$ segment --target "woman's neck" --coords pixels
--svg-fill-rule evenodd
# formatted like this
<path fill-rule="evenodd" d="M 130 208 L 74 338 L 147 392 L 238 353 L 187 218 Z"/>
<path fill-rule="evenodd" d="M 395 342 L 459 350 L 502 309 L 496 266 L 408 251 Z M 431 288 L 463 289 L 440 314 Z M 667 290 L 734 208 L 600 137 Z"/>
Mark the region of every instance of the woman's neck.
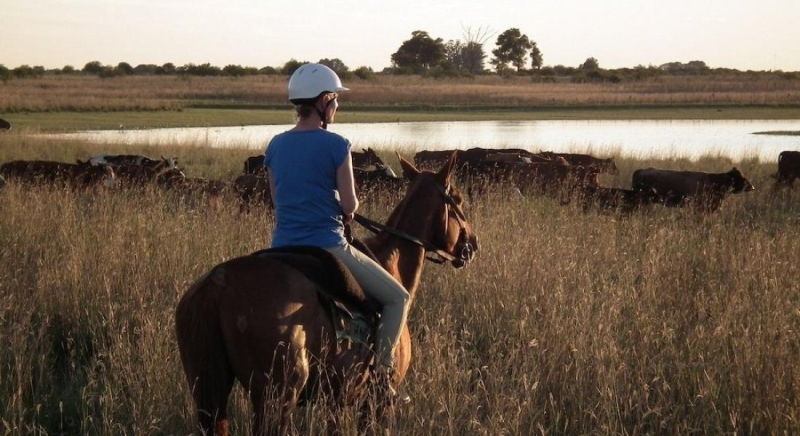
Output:
<path fill-rule="evenodd" d="M 320 118 L 313 115 L 306 118 L 300 119 L 292 130 L 311 130 L 320 129 L 322 124 Z"/>

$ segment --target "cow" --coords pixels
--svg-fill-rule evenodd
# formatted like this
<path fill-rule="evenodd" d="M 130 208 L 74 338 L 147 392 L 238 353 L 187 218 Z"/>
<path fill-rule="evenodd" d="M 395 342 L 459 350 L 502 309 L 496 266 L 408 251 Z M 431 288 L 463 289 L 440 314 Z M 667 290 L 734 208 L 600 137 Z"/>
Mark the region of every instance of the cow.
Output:
<path fill-rule="evenodd" d="M 588 154 L 562 153 L 556 153 L 548 151 L 536 153 L 536 155 L 546 159 L 553 160 L 557 158 L 564 158 L 570 165 L 577 166 L 582 166 L 586 168 L 592 167 L 597 168 L 599 172 L 615 175 L 619 172 L 614 162 L 613 158 L 602 159 Z"/>
<path fill-rule="evenodd" d="M 658 204 L 662 202 L 662 198 L 655 189 L 637 190 L 605 187 L 593 185 L 581 186 L 583 200 L 582 204 L 584 213 L 594 209 L 605 212 L 615 212 L 627 215 L 638 209 L 654 204 Z"/>
<path fill-rule="evenodd" d="M 177 158 L 166 158 L 161 155 L 161 159 L 153 159 L 140 155 L 94 155 L 89 158 L 89 162 L 93 165 L 107 165 L 111 166 L 128 165 L 140 165 L 158 169 L 162 167 L 176 168 L 178 167 Z"/>
<path fill-rule="evenodd" d="M 777 190 L 781 187 L 787 187 L 791 188 L 795 179 L 800 177 L 800 151 L 783 151 L 779 154 L 778 161 L 778 169 L 776 174 L 772 176 L 775 180 L 773 191 Z"/>
<path fill-rule="evenodd" d="M 8 180 L 26 184 L 40 184 L 53 185 L 58 187 L 87 188 L 98 186 L 112 187 L 116 185 L 116 175 L 111 167 L 91 165 L 88 161 L 84 162 L 69 163 L 39 160 L 25 161 L 20 160 L 3 163 L 0 167 L 0 175 Z"/>
<path fill-rule="evenodd" d="M 245 174 L 237 177 L 232 184 L 232 189 L 234 193 L 238 198 L 240 202 L 240 212 L 247 212 L 253 204 L 260 204 L 269 208 L 273 206 L 268 177 L 266 174 L 262 175 L 250 174 Z"/>
<path fill-rule="evenodd" d="M 380 164 L 375 169 L 369 170 L 358 168 L 353 168 L 355 185 L 358 193 L 366 196 L 377 195 L 393 195 L 402 193 L 406 185 L 404 177 L 398 177 L 390 167 Z"/>
<path fill-rule="evenodd" d="M 0 131 L 7 131 L 11 130 L 11 124 L 7 120 L 0 118 Z"/>
<path fill-rule="evenodd" d="M 489 186 L 499 186 L 503 188 L 515 188 L 523 195 L 544 195 L 560 199 L 567 203 L 575 188 L 586 185 L 597 185 L 597 169 L 570 165 L 563 160 L 542 162 L 511 162 L 482 160 L 468 162 L 459 169 L 458 175 L 462 185 L 466 187 L 469 197 L 484 193 Z"/>
<path fill-rule="evenodd" d="M 265 157 L 262 153 L 262 155 L 252 156 L 248 157 L 244 162 L 244 174 L 251 174 L 262 175 L 266 174 L 266 168 L 264 165 L 264 161 Z"/>
<path fill-rule="evenodd" d="M 726 173 L 712 173 L 692 171 L 681 171 L 650 168 L 636 170 L 632 176 L 632 189 L 640 191 L 654 189 L 663 200 L 663 204 L 670 207 L 691 206 L 697 211 L 706 212 L 713 212 L 719 209 L 723 200 L 727 195 L 753 191 L 754 187 L 736 167 Z"/>
<path fill-rule="evenodd" d="M 371 148 L 363 149 L 363 147 L 361 152 L 353 151 L 351 153 L 352 161 L 352 165 L 354 168 L 367 169 L 373 167 L 383 167 L 387 168 L 382 160 L 378 156 L 376 152 Z"/>
<path fill-rule="evenodd" d="M 3 189 L 5 187 L 6 183 L 5 179 L 0 175 L 0 189 Z"/>
<path fill-rule="evenodd" d="M 185 175 L 179 168 L 165 167 L 154 167 L 143 165 L 131 164 L 113 166 L 119 182 L 120 187 L 127 188 L 141 189 L 149 186 L 159 186 L 167 189 L 176 183 L 180 183 L 185 179 Z"/>

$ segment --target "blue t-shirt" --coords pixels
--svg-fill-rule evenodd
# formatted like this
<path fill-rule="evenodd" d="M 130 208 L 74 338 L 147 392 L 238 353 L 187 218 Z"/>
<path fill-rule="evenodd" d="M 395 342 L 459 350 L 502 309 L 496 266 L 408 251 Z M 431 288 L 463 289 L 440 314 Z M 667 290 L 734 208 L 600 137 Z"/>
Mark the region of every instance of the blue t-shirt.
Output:
<path fill-rule="evenodd" d="M 266 149 L 264 162 L 275 182 L 275 210 L 277 223 L 273 232 L 271 247 L 295 245 L 308 245 L 326 248 L 345 245 L 344 227 L 341 218 L 342 211 L 336 193 L 336 170 L 344 161 L 351 149 L 351 142 L 340 135 L 321 129 L 304 131 L 287 131 L 273 137 Z"/>

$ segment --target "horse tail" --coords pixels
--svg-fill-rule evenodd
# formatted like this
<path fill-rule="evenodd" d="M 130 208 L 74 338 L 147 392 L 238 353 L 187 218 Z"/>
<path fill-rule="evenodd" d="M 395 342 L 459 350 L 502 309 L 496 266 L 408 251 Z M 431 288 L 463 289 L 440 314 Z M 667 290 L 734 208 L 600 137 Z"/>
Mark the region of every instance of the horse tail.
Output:
<path fill-rule="evenodd" d="M 224 287 L 224 269 L 218 267 L 205 274 L 192 285 L 178 303 L 175 316 L 177 339 L 182 363 L 195 404 L 201 433 L 211 435 L 227 435 L 227 401 L 235 379 L 231 366 L 228 360 L 221 326 L 218 299 Z"/>

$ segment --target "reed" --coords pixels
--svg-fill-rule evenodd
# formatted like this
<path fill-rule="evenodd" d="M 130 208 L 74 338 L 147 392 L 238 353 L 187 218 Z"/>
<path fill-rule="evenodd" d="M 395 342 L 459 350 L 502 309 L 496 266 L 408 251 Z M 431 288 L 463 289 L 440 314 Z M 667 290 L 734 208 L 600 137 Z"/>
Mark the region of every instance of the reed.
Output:
<path fill-rule="evenodd" d="M 394 110 L 496 108 L 553 108 L 583 106 L 738 106 L 797 106 L 800 102 L 800 81 L 767 74 L 737 75 L 716 74 L 709 76 L 667 76 L 617 83 L 537 82 L 528 77 L 477 76 L 473 78 L 441 79 L 406 76 L 381 75 L 369 80 L 353 79 L 347 84 L 353 89 L 341 96 L 350 108 L 370 109 L 375 107 Z M 28 112 L 77 111 L 150 111 L 179 110 L 186 107 L 207 106 L 236 108 L 257 107 L 286 107 L 286 78 L 282 76 L 210 77 L 163 76 L 132 76 L 108 78 L 80 75 L 63 75 L 29 79 L 12 80 L 0 84 L 0 114 Z"/>
<path fill-rule="evenodd" d="M 685 210 L 657 208 L 628 217 L 582 212 L 577 205 L 562 206 L 545 198 L 512 199 L 501 192 L 470 202 L 466 212 L 481 241 L 476 262 L 462 270 L 428 264 L 409 322 L 414 342 L 412 369 L 404 388 L 412 398 L 387 424 L 392 434 L 794 434 L 800 431 L 800 357 L 797 336 L 800 325 L 797 251 L 800 193 L 769 194 L 773 163 L 733 162 L 711 156 L 698 162 L 670 159 L 649 161 L 617 160 L 622 174 L 606 182 L 624 186 L 634 168 L 649 166 L 727 170 L 735 164 L 752 180 L 758 190 L 727 199 L 721 212 L 702 217 Z M 10 183 L 0 194 L 0 405 L 4 434 L 192 434 L 193 408 L 178 357 L 172 317 L 177 301 L 193 280 L 217 263 L 267 246 L 273 221 L 267 211 L 240 214 L 234 202 L 218 205 L 188 204 L 163 190 L 136 194 L 23 189 Z M 189 176 L 233 177 L 250 150 L 222 150 L 178 145 L 168 150 L 136 147 L 127 151 L 178 156 Z M 66 161 L 108 151 L 115 146 L 64 143 L 56 147 L 39 139 L 0 135 L 0 161 L 54 154 Z M 297 426 L 305 434 L 322 434 L 327 411 L 319 406 L 300 410 Z M 247 400 L 238 386 L 230 406 L 234 435 L 249 431 Z M 381 220 L 390 213 L 391 201 L 365 202 L 363 213 Z"/>

